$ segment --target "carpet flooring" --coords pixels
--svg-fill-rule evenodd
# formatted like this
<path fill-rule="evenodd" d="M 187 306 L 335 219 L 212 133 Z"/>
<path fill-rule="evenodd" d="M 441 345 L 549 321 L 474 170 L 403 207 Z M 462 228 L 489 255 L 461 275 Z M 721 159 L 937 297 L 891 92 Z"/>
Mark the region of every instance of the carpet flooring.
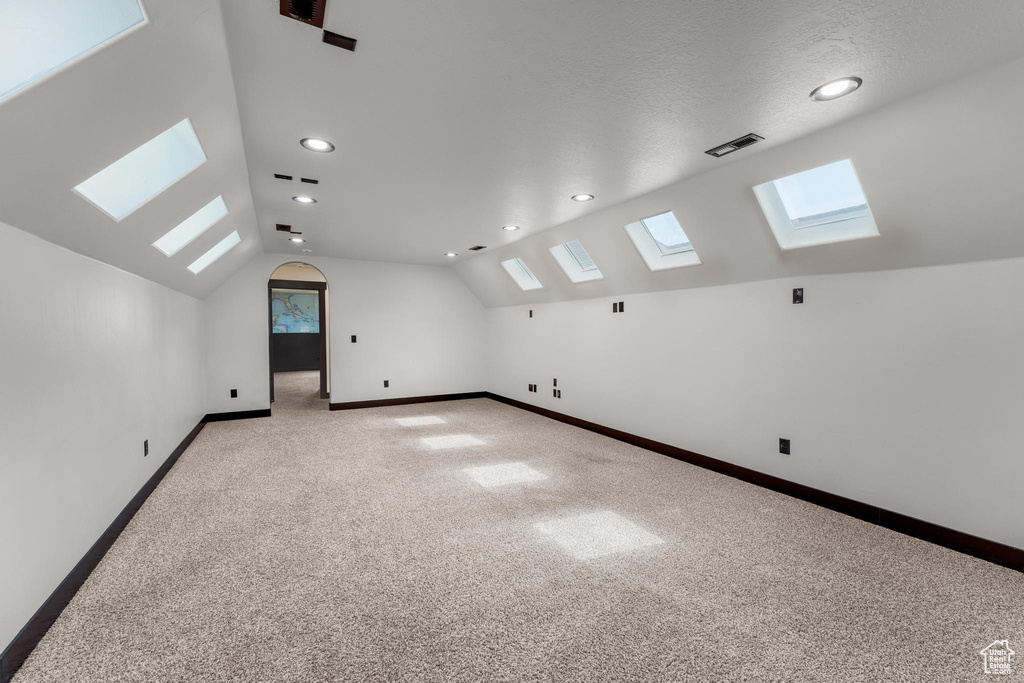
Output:
<path fill-rule="evenodd" d="M 760 488 L 486 399 L 328 413 L 308 375 L 279 376 L 272 418 L 208 424 L 140 511 L 14 679 L 15 683 L 57 682 L 274 681 L 964 681 L 985 680 L 981 649 L 1001 638 L 1024 654 L 1024 575 Z"/>

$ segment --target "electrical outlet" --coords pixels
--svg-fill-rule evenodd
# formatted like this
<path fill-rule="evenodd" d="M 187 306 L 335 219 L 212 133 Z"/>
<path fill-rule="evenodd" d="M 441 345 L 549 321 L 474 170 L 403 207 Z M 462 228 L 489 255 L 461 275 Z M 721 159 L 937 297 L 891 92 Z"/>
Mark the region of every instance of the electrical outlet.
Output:
<path fill-rule="evenodd" d="M 148 439 L 144 441 L 144 457 L 148 457 L 149 451 Z"/>
<path fill-rule="evenodd" d="M 230 397 L 233 398 L 237 398 L 238 396 L 237 389 L 231 389 L 230 392 Z"/>
<path fill-rule="evenodd" d="M 613 302 L 613 306 L 612 311 L 614 313 L 618 313 L 618 302 Z"/>
<path fill-rule="evenodd" d="M 351 343 L 357 343 L 357 336 L 355 335 L 351 335 Z"/>
<path fill-rule="evenodd" d="M 793 304 L 802 304 L 804 297 L 804 292 L 803 288 L 793 288 Z"/>
<path fill-rule="evenodd" d="M 780 438 L 779 441 L 779 450 L 780 454 L 791 455 L 791 450 L 790 439 Z"/>
<path fill-rule="evenodd" d="M 554 378 L 553 381 L 553 386 L 556 387 L 557 387 L 557 378 Z"/>
<path fill-rule="evenodd" d="M 556 391 L 557 397 L 559 400 L 561 397 L 561 391 L 559 390 Z"/>
<path fill-rule="evenodd" d="M 557 398 L 557 393 L 558 393 L 556 389 L 553 389 L 553 397 L 556 398 Z"/>
<path fill-rule="evenodd" d="M 531 308 L 529 311 L 529 317 L 532 318 L 533 318 L 533 311 Z"/>
<path fill-rule="evenodd" d="M 621 312 L 619 313 L 624 312 L 624 303 L 625 302 L 622 301 L 618 302 L 618 311 Z"/>
<path fill-rule="evenodd" d="M 384 380 L 384 386 L 385 388 L 389 388 L 389 380 Z"/>

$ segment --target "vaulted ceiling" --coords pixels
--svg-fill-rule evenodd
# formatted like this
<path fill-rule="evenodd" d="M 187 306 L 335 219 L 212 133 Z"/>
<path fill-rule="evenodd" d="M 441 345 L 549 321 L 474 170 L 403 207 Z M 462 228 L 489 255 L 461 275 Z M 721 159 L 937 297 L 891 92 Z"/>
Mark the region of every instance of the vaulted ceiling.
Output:
<path fill-rule="evenodd" d="M 789 0 L 767 3 L 720 0 L 585 0 L 492 2 L 445 0 L 427 3 L 328 0 L 325 28 L 359 39 L 355 53 L 323 44 L 319 30 L 281 16 L 276 0 L 143 0 L 149 23 L 0 104 L 0 220 L 76 251 L 202 298 L 261 250 L 297 255 L 303 246 L 319 256 L 449 265 L 444 252 L 459 252 L 456 265 L 471 258 L 471 245 L 501 246 L 615 207 L 689 177 L 720 169 L 965 75 L 1023 55 L 1024 7 L 1017 0 L 965 3 L 954 0 L 839 1 Z M 191 118 L 209 161 L 119 224 L 71 191 L 75 185 L 186 117 Z M 170 259 L 151 243 L 221 193 L 231 212 L 220 224 Z M 810 102 L 809 90 L 833 77 L 859 75 L 866 83 L 854 96 L 827 103 Z M 239 230 L 243 243 L 197 276 L 184 267 L 231 230 Z M 755 147 L 717 161 L 703 151 L 750 131 L 767 138 Z M 338 149 L 319 155 L 298 146 L 307 135 L 329 139 Z M 309 241 L 295 246 L 273 227 L 289 223 Z M 319 199 L 314 206 L 299 206 L 290 197 L 305 193 Z M 568 197 L 583 191 L 598 196 L 592 203 L 576 204 Z M 496 290 L 485 296 L 496 303 L 517 301 Z M 499 230 L 508 223 L 523 227 L 516 234 Z M 275 180 L 273 173 L 293 174 L 295 181 Z M 298 177 L 316 178 L 318 185 L 299 185 Z M 457 265 L 467 279 L 472 265 Z"/>

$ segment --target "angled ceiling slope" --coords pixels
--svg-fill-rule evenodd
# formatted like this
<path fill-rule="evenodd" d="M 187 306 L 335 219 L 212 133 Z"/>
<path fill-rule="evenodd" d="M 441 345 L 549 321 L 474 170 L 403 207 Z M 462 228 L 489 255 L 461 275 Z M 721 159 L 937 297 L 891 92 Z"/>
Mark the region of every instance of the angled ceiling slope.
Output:
<path fill-rule="evenodd" d="M 224 0 L 225 17 L 256 209 L 266 249 L 294 255 L 299 251 L 273 229 L 277 222 L 296 226 L 316 255 L 446 265 L 445 252 L 458 252 L 457 263 L 474 257 L 465 250 L 476 243 L 495 248 L 708 170 L 718 169 L 952 79 L 1021 56 L 1024 6 L 1019 0 L 967 3 L 957 0 L 822 3 L 818 0 L 783 0 L 767 3 L 709 0 L 624 2 L 620 0 L 489 2 L 446 0 L 425 3 L 328 0 L 323 28 L 360 38 L 356 52 L 349 52 L 321 43 L 321 30 L 280 16 L 276 1 Z M 812 88 L 849 74 L 865 77 L 865 85 L 850 97 L 823 103 L 809 100 Z M 766 140 L 717 160 L 703 152 L 752 131 Z M 300 176 L 318 178 L 315 207 L 296 207 L 292 201 Z M 311 154 L 297 144 L 306 136 L 323 137 L 338 146 L 333 154 Z M 582 205 L 567 200 L 572 194 L 594 193 L 597 200 Z M 273 172 L 295 175 L 291 184 L 274 179 Z M 522 226 L 519 232 L 500 231 L 507 224 Z"/>
<path fill-rule="evenodd" d="M 948 84 L 792 142 L 602 210 L 454 265 L 455 271 L 487 307 L 581 299 L 632 293 L 720 285 L 801 275 L 855 272 L 945 264 L 1024 256 L 1024 236 L 1019 205 L 1012 199 L 1019 194 L 1019 160 L 1024 157 L 1024 138 L 1012 135 L 1024 106 L 1024 59 L 1018 59 Z M 782 250 L 753 191 L 757 185 L 845 159 L 851 159 L 878 228 L 876 237 Z M 640 219 L 671 210 L 700 256 L 700 264 L 652 272 L 625 229 Z M 552 247 L 574 239 L 581 240 L 605 276 L 599 281 L 571 283 L 548 252 Z M 503 271 L 502 262 L 521 257 L 544 287 L 524 292 Z"/>
<path fill-rule="evenodd" d="M 18 132 L 0 137 L 0 221 L 85 255 L 194 296 L 204 297 L 261 249 L 250 192 L 235 95 L 219 3 L 215 0 L 143 0 L 147 21 L 0 102 L 0 130 Z M 207 159 L 118 221 L 73 189 L 118 160 L 186 119 L 190 122 Z M 221 195 L 230 213 L 169 257 L 152 244 Z M 197 275 L 187 267 L 235 230 L 241 243 Z"/>

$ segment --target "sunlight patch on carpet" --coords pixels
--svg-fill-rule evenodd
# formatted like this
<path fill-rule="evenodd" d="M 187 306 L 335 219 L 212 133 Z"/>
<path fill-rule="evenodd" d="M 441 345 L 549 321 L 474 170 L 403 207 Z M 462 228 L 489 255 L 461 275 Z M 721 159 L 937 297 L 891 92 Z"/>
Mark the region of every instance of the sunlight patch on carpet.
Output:
<path fill-rule="evenodd" d="M 533 526 L 541 533 L 550 537 L 569 553 L 579 559 L 586 559 L 634 550 L 663 543 L 662 539 L 612 511 L 604 511 L 538 523 Z"/>
<path fill-rule="evenodd" d="M 446 422 L 442 418 L 435 416 L 420 416 L 416 417 L 396 418 L 395 421 L 400 425 L 406 427 L 410 427 L 437 424 L 443 424 Z"/>
<path fill-rule="evenodd" d="M 423 443 L 433 449 L 459 448 L 480 445 L 486 443 L 470 435 L 446 435 L 448 436 L 428 437 L 420 439 Z"/>
<path fill-rule="evenodd" d="M 547 479 L 547 475 L 521 462 L 509 463 L 468 468 L 461 471 L 467 474 L 483 487 L 490 488 L 512 484 L 537 481 Z"/>

